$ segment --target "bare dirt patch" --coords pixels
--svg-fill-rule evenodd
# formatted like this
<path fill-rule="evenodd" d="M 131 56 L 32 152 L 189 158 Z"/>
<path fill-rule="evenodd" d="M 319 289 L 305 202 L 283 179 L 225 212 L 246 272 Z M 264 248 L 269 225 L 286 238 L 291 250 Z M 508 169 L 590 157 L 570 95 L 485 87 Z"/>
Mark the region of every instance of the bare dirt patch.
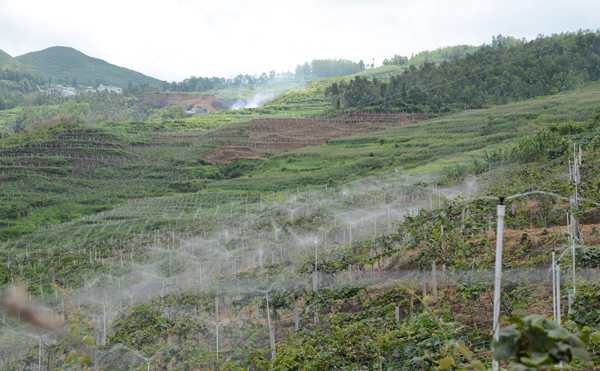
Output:
<path fill-rule="evenodd" d="M 253 159 L 262 158 L 266 153 L 275 154 L 283 152 L 326 143 L 331 139 L 349 137 L 353 135 L 380 131 L 391 128 L 413 124 L 427 118 L 423 115 L 403 113 L 389 114 L 365 113 L 367 114 L 354 114 L 332 119 L 259 119 L 251 121 L 243 126 L 229 127 L 217 130 L 207 136 L 208 140 L 217 145 L 215 149 L 205 154 L 203 160 L 215 164 L 226 164 L 241 159 Z"/>
<path fill-rule="evenodd" d="M 142 102 L 156 108 L 161 108 L 169 106 L 178 106 L 185 110 L 203 109 L 208 113 L 215 112 L 226 108 L 223 102 L 218 98 L 214 96 L 203 96 L 194 94 L 180 93 L 154 93 L 145 95 L 141 99 Z"/>

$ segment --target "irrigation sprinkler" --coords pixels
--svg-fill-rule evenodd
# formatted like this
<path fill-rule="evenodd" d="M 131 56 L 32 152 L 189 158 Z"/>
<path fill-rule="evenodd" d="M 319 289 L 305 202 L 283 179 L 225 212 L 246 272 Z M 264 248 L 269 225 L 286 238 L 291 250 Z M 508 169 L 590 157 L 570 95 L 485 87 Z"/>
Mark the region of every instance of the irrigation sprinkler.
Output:
<path fill-rule="evenodd" d="M 562 200 L 568 200 L 568 198 L 552 192 L 540 191 L 531 191 L 512 195 L 505 198 L 502 197 L 498 198 L 499 202 L 497 206 L 497 221 L 496 244 L 495 274 L 494 283 L 494 297 L 493 320 L 493 337 L 494 341 L 499 341 L 500 325 L 499 320 L 501 297 L 502 267 L 502 255 L 503 241 L 505 209 L 504 201 L 512 200 L 517 198 L 526 197 L 533 195 L 541 195 L 550 196 Z M 494 371 L 499 371 L 499 363 L 494 358 L 492 366 Z M 556 293 L 554 296 L 556 301 L 555 310 L 559 305 L 560 298 L 556 298 Z M 497 199 L 494 197 L 484 196 L 480 199 Z M 553 272 L 553 282 L 556 277 Z M 555 319 L 560 315 L 557 312 Z M 553 261 L 553 271 L 555 265 Z M 560 277 L 560 273 L 558 273 L 558 278 Z"/>
<path fill-rule="evenodd" d="M 529 191 L 531 192 L 518 193 L 505 198 L 499 198 L 499 203 L 497 207 L 497 218 L 498 220 L 496 230 L 496 255 L 494 285 L 494 308 L 493 319 L 494 341 L 500 340 L 500 306 L 502 278 L 502 253 L 504 229 L 504 217 L 506 213 L 506 207 L 503 201 L 535 195 L 541 195 L 550 196 L 562 200 L 568 200 L 570 199 L 553 192 L 539 191 Z M 560 265 L 556 264 L 554 252 L 553 254 L 552 263 L 553 299 L 554 317 L 560 326 Z M 493 371 L 498 371 L 500 366 L 497 360 L 493 358 L 492 365 Z M 573 265 L 573 276 L 575 276 L 575 268 Z M 572 247 L 573 257 L 575 253 Z"/>

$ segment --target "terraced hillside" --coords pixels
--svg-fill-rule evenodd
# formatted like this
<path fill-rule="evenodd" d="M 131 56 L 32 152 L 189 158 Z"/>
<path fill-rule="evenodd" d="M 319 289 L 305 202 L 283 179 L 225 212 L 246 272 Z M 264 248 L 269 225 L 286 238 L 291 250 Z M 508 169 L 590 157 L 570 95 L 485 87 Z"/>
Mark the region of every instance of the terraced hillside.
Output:
<path fill-rule="evenodd" d="M 576 257 L 579 269 L 578 296 L 572 299 L 570 314 L 564 313 L 565 327 L 586 341 L 585 350 L 598 363 L 597 331 L 598 286 L 582 272 L 598 266 L 599 134 L 600 85 L 590 85 L 571 92 L 437 117 L 405 125 L 407 115 L 374 115 L 361 119 L 314 119 L 324 111 L 311 103 L 282 100 L 256 111 L 214 114 L 198 118 L 140 123 L 48 124 L 0 138 L 1 169 L 0 276 L 3 285 L 20 282 L 66 320 L 67 335 L 50 331 L 33 334 L 13 320 L 4 323 L 0 337 L 2 369 L 33 368 L 42 358 L 47 367 L 173 369 L 250 367 L 256 369 L 348 368 L 429 369 L 451 363 L 471 370 L 490 363 L 491 277 L 495 198 L 537 189 L 568 197 L 573 191 L 567 171 L 573 142 L 584 147 L 580 193 L 584 201 L 579 216 L 585 243 Z M 552 254 L 568 243 L 564 201 L 540 194 L 508 202 L 505 298 L 501 320 L 532 313 L 552 315 L 551 281 L 546 274 Z M 233 140 L 242 140 L 249 150 L 220 162 L 210 159 Z M 577 344 L 555 357 L 569 363 Z M 572 366 L 587 369 L 591 363 L 574 359 Z M 432 280 L 430 270 L 435 261 L 439 276 Z M 311 119 L 292 120 L 310 114 Z M 518 269 L 529 274 L 525 280 Z"/>

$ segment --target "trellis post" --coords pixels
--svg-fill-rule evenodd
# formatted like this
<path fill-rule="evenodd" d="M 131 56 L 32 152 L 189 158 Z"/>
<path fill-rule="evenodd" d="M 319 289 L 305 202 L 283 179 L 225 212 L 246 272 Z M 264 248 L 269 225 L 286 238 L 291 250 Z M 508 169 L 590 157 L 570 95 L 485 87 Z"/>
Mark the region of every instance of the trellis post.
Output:
<path fill-rule="evenodd" d="M 500 202 L 497 206 L 497 221 L 496 244 L 495 274 L 494 289 L 493 318 L 493 341 L 499 341 L 500 333 L 500 325 L 499 321 L 500 311 L 501 289 L 502 269 L 503 236 L 504 228 L 505 207 L 503 198 L 500 198 Z M 499 371 L 499 363 L 494 356 L 492 367 L 494 371 Z"/>

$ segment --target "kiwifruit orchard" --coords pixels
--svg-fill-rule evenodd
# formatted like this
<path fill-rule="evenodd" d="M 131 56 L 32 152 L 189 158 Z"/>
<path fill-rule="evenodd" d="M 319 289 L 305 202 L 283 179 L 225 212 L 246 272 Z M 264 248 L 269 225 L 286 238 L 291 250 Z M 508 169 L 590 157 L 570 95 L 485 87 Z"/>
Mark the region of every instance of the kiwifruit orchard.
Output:
<path fill-rule="evenodd" d="M 253 80 L 240 88 L 228 80 L 189 79 L 179 83 L 125 89 L 124 93 L 87 93 L 68 98 L 48 96 L 21 86 L 19 94 L 0 83 L 0 182 L 0 285 L 4 291 L 0 328 L 0 369 L 5 370 L 364 370 L 594 369 L 600 365 L 600 86 L 600 35 L 592 31 L 541 37 L 529 42 L 508 38 L 478 48 L 452 49 L 459 57 L 430 62 L 391 60 L 383 67 L 366 68 L 337 62 L 352 73 L 301 81 L 276 77 Z M 0 81 L 37 81 L 35 72 L 16 72 L 0 64 Z M 248 103 L 262 87 L 270 89 L 271 99 L 253 108 L 239 108 L 235 102 Z M 211 106 L 197 113 L 202 103 Z"/>

